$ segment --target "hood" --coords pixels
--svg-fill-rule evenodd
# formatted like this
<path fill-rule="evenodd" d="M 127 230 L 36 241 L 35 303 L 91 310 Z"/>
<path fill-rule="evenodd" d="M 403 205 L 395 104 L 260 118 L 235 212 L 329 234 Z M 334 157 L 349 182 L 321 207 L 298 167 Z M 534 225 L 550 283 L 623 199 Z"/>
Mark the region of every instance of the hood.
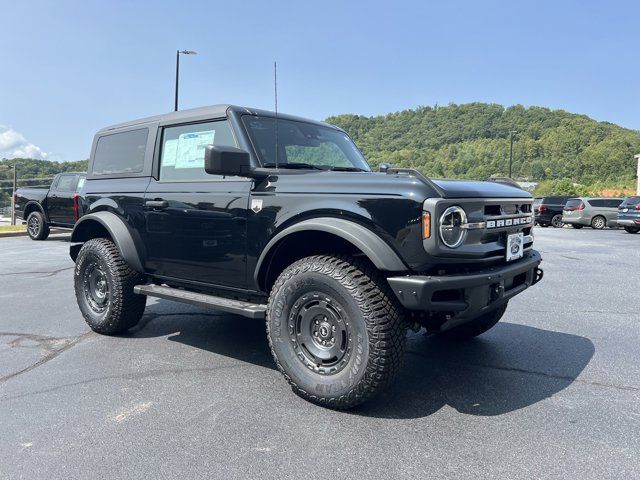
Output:
<path fill-rule="evenodd" d="M 439 180 L 431 180 L 443 190 L 445 198 L 532 198 L 531 194 L 521 189 L 494 182 L 471 181 L 455 180 Z"/>
<path fill-rule="evenodd" d="M 352 194 L 408 197 L 420 201 L 429 198 L 532 198 L 529 193 L 520 189 L 492 182 L 444 180 L 432 180 L 439 192 L 416 176 L 405 174 L 392 174 L 372 172 L 343 172 L 331 171 L 323 172 L 304 170 L 294 170 L 278 175 L 272 175 L 271 180 L 272 184 L 281 193 L 334 194 Z"/>

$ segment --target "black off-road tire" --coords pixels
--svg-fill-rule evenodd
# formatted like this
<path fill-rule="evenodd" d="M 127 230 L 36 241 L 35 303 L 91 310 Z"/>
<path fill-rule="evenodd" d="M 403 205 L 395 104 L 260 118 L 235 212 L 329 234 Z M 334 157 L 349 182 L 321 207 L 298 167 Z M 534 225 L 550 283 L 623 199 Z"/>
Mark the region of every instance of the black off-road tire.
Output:
<path fill-rule="evenodd" d="M 625 226 L 624 229 L 627 233 L 634 234 L 638 233 L 640 231 L 640 227 L 631 227 Z"/>
<path fill-rule="evenodd" d="M 571 224 L 572 228 L 576 229 L 580 229 L 583 228 L 583 225 L 577 224 Z"/>
<path fill-rule="evenodd" d="M 43 214 L 39 211 L 33 211 L 27 218 L 27 232 L 29 236 L 32 240 L 44 240 L 48 237 L 50 233 L 50 229 Z"/>
<path fill-rule="evenodd" d="M 270 348 L 278 368 L 297 395 L 315 404 L 334 409 L 348 409 L 360 404 L 379 393 L 392 381 L 403 363 L 407 329 L 402 309 L 386 282 L 368 262 L 349 257 L 311 256 L 293 263 L 280 274 L 270 293 L 267 312 L 267 331 Z M 330 351 L 324 352 L 320 344 L 325 324 L 336 333 Z M 320 357 L 333 355 L 333 364 Z"/>
<path fill-rule="evenodd" d="M 108 239 L 96 238 L 84 243 L 78 255 L 74 272 L 74 285 L 78 305 L 87 323 L 92 330 L 98 333 L 108 335 L 122 333 L 135 326 L 142 317 L 146 302 L 146 296 L 133 294 L 133 287 L 138 284 L 143 283 L 142 275 L 130 268 L 123 259 L 114 243 Z M 99 288 L 95 285 L 103 286 L 107 288 Z"/>
<path fill-rule="evenodd" d="M 594 217 L 593 218 L 591 222 L 591 227 L 594 229 L 603 229 L 606 227 L 607 223 L 605 217 L 598 215 Z"/>
<path fill-rule="evenodd" d="M 496 325 L 502 317 L 507 309 L 508 303 L 483 315 L 467 323 L 442 332 L 437 335 L 447 340 L 458 341 L 465 341 L 484 333 Z"/>

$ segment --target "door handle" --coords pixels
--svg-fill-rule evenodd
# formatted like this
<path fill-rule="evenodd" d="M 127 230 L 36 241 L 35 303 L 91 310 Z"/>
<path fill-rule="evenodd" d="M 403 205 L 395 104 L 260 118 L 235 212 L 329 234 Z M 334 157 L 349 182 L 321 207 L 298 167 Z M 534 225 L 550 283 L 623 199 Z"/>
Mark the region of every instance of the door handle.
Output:
<path fill-rule="evenodd" d="M 168 207 L 168 202 L 164 200 L 148 200 L 145 202 L 145 206 L 155 209 L 164 209 Z"/>

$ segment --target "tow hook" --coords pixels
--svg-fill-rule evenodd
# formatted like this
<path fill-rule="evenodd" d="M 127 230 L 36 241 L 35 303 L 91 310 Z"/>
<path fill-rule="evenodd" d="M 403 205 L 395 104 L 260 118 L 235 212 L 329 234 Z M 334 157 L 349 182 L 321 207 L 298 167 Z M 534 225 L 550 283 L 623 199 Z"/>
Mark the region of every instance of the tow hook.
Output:
<path fill-rule="evenodd" d="M 492 285 L 490 293 L 491 301 L 492 302 L 496 301 L 497 300 L 503 295 L 504 291 L 504 285 L 500 283 L 497 283 Z"/>
<path fill-rule="evenodd" d="M 542 279 L 544 275 L 544 271 L 541 269 L 537 267 L 536 266 L 534 273 L 534 278 L 532 284 L 533 285 L 535 285 L 537 283 Z"/>

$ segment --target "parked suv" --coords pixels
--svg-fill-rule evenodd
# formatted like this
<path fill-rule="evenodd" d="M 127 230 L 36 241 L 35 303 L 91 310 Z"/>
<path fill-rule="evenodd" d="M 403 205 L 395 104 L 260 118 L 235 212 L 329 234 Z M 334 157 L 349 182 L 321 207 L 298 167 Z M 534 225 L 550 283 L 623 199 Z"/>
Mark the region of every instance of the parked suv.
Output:
<path fill-rule="evenodd" d="M 634 234 L 640 232 L 640 196 L 632 196 L 625 199 L 618 207 L 617 220 L 618 225 L 623 226 L 626 232 Z"/>
<path fill-rule="evenodd" d="M 565 204 L 571 197 L 567 196 L 551 196 L 547 197 L 543 197 L 538 204 L 534 206 L 535 222 L 542 227 L 547 227 L 550 225 L 556 228 L 560 228 L 563 226 L 562 217 L 563 208 Z"/>
<path fill-rule="evenodd" d="M 594 198 L 581 197 L 569 199 L 563 210 L 562 222 L 570 225 L 574 228 L 578 229 L 584 226 L 590 226 L 595 229 L 603 229 L 607 226 L 613 228 L 618 226 L 617 220 L 618 208 L 624 199 L 618 198 Z"/>
<path fill-rule="evenodd" d="M 81 195 L 83 214 L 72 232 L 70 254 L 75 263 L 74 282 L 78 306 L 91 329 L 102 334 L 117 334 L 135 326 L 142 316 L 147 295 L 203 306 L 266 321 L 268 341 L 277 366 L 298 395 L 312 402 L 337 409 L 351 408 L 376 394 L 392 380 L 403 360 L 407 328 L 412 325 L 453 340 L 468 339 L 489 330 L 504 315 L 508 301 L 542 279 L 540 254 L 533 249 L 531 197 L 526 191 L 495 183 L 431 180 L 417 171 L 391 168 L 375 174 L 345 131 L 325 123 L 243 107 L 219 105 L 138 120 L 103 129 L 95 137 L 90 158 L 88 176 Z"/>

